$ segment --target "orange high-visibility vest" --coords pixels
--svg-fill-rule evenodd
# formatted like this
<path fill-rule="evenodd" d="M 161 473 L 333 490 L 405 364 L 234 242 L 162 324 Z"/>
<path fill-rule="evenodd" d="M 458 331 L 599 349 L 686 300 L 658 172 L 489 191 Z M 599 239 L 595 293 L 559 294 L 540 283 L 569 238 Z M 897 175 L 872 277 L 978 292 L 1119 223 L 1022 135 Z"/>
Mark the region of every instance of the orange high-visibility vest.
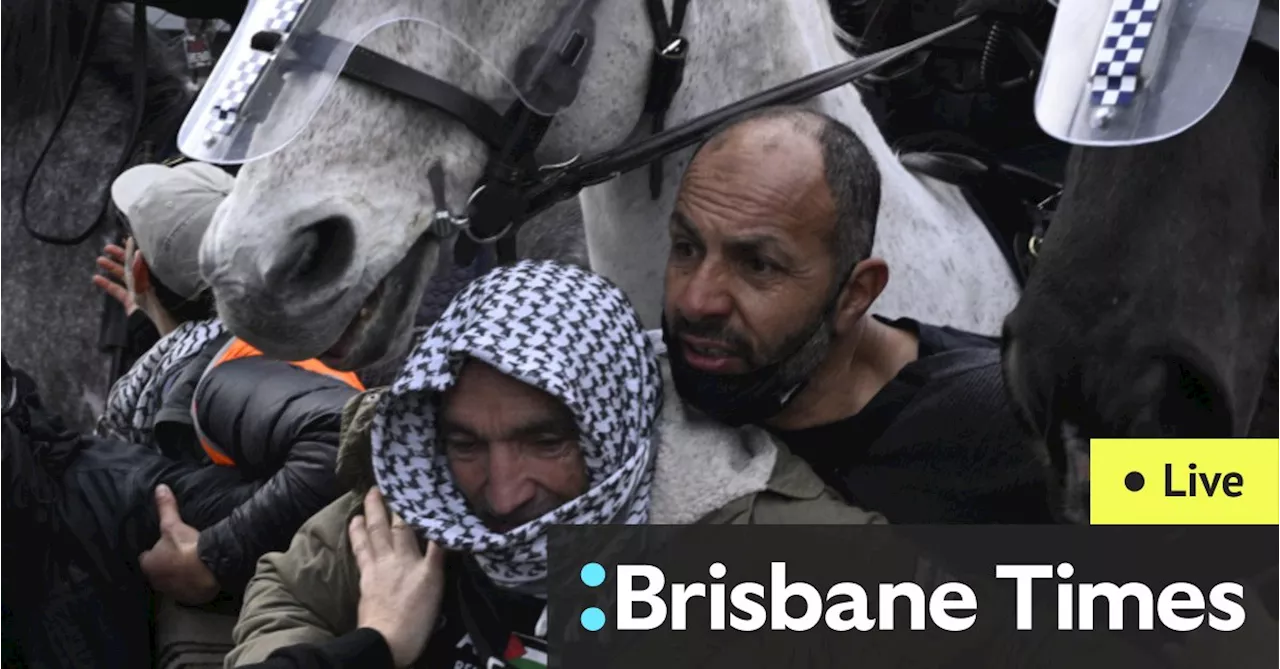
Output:
<path fill-rule="evenodd" d="M 218 353 L 205 369 L 200 382 L 217 366 L 232 360 L 258 356 L 264 356 L 262 352 L 241 339 L 233 337 Z M 365 388 L 355 373 L 335 370 L 325 365 L 316 358 L 302 361 L 285 361 L 292 365 L 316 373 L 322 374 L 341 381 L 363 392 Z M 235 462 L 222 450 L 213 443 L 202 430 L 196 412 L 195 396 L 198 396 L 198 391 L 193 398 L 191 410 L 193 425 L 202 447 L 213 463 L 224 466 L 234 466 Z"/>

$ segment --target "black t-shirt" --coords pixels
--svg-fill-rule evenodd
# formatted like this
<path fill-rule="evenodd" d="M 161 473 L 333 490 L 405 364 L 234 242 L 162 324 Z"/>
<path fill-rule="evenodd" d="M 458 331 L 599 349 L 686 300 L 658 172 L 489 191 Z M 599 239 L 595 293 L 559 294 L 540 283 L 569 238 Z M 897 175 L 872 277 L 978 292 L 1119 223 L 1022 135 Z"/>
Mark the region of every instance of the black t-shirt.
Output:
<path fill-rule="evenodd" d="M 485 669 L 491 654 L 513 669 L 545 669 L 547 662 L 547 642 L 534 634 L 546 603 L 544 599 L 502 590 L 492 585 L 471 559 L 450 553 L 446 566 L 445 591 L 435 628 L 422 654 L 412 667 L 428 669 Z M 370 629 L 357 629 L 332 640 L 317 644 L 301 644 L 277 650 L 264 662 L 248 665 L 247 669 L 393 669 L 391 654 L 382 636 Z"/>
<path fill-rule="evenodd" d="M 961 348 L 999 348 L 1000 338 L 982 335 L 946 326 L 936 326 L 924 324 L 909 318 L 902 318 L 891 320 L 877 316 L 873 316 L 876 320 L 896 328 L 909 331 L 916 335 L 919 340 L 919 358 L 923 358 L 934 354 Z"/>
<path fill-rule="evenodd" d="M 539 639 L 534 632 L 546 605 L 546 599 L 496 588 L 473 561 L 451 553 L 447 569 L 460 576 L 447 583 L 436 629 L 416 667 L 456 669 L 485 669 L 489 654 L 518 669 L 544 669 L 547 663 L 545 639 Z"/>
<path fill-rule="evenodd" d="M 1028 436 L 1016 419 L 1006 397 L 999 367 L 999 340 L 947 327 L 936 327 L 905 318 L 894 321 L 876 317 L 888 325 L 916 333 L 919 339 L 919 358 L 905 366 L 860 412 L 840 421 L 795 431 L 779 431 L 778 436 L 849 502 L 885 514 L 892 523 L 1051 523 L 1043 469 L 1033 454 Z"/>

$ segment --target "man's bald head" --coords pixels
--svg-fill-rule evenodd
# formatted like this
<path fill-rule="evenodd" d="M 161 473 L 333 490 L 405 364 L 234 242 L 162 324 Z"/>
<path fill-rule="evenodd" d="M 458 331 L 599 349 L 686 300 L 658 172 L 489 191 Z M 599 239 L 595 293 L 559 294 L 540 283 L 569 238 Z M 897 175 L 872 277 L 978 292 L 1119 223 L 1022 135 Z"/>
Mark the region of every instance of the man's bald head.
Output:
<path fill-rule="evenodd" d="M 733 120 L 716 132 L 695 151 L 693 160 L 714 159 L 720 173 L 730 178 L 739 179 L 748 187 L 797 189 L 813 207 L 813 213 L 827 219 L 837 272 L 846 272 L 858 262 L 870 256 L 880 200 L 880 175 L 873 159 L 857 135 L 842 123 L 822 113 L 795 106 L 778 106 L 754 111 Z"/>

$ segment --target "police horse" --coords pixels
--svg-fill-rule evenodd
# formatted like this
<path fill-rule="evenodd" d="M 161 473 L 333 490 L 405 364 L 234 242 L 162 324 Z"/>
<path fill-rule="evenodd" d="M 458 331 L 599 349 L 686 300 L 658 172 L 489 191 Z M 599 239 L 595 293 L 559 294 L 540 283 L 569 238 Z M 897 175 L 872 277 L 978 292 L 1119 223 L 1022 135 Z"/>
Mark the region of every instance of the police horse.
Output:
<path fill-rule="evenodd" d="M 90 284 L 95 260 L 105 243 L 117 240 L 120 230 L 107 199 L 110 181 L 128 165 L 143 161 L 180 160 L 175 143 L 178 129 L 195 95 L 181 48 L 172 47 L 144 23 L 137 25 L 125 5 L 141 12 L 143 4 L 85 0 L 6 0 L 3 7 L 3 229 L 3 350 L 8 359 L 33 377 L 50 409 L 75 430 L 88 431 L 102 410 L 110 385 L 127 364 L 121 309 Z M 412 311 L 418 327 L 434 321 L 458 289 L 493 262 L 483 256 L 461 268 L 446 260 L 437 268 L 432 285 Z M 529 255 L 551 255 L 548 245 L 568 246 L 561 255 L 572 260 L 582 253 L 573 246 L 575 239 L 537 228 L 521 249 Z M 384 365 L 360 369 L 361 376 L 372 385 L 394 373 L 395 358 Z M 234 2 L 202 9 L 211 17 L 234 19 Z M 134 47 L 141 35 L 145 49 Z M 564 210 L 563 217 L 572 218 L 576 212 Z"/>
<path fill-rule="evenodd" d="M 916 48 L 851 61 L 836 41 L 826 0 L 754 0 L 750 2 L 611 0 L 415 0 L 257 2 L 251 6 L 182 129 L 182 152 L 208 162 L 242 164 L 235 190 L 217 217 L 202 250 L 202 272 L 214 287 L 221 315 L 234 331 L 269 354 L 287 358 L 319 356 L 336 367 L 353 368 L 391 354 L 409 334 L 405 306 L 416 301 L 441 251 L 466 255 L 495 242 L 500 253 L 512 228 L 579 192 L 591 267 L 622 286 L 649 326 L 657 327 L 666 251 L 665 222 L 691 145 L 732 112 L 768 103 L 805 101 L 852 126 L 873 154 L 884 185 L 875 247 L 896 272 L 878 306 L 885 315 L 906 315 L 994 334 L 1018 295 L 1017 283 L 1001 252 L 957 187 L 909 172 L 889 148 L 853 89 L 841 85 Z"/>
<path fill-rule="evenodd" d="M 1089 437 L 1236 437 L 1277 435 L 1277 170 L 1276 1 L 1178 2 L 1143 0 L 1076 0 L 1059 5 L 1036 98 L 1036 118 L 1049 134 L 1073 144 L 1064 192 L 1021 300 L 1006 322 L 1003 339 L 1005 372 L 1012 397 L 1030 427 L 1043 438 L 1066 520 L 1088 522 Z"/>

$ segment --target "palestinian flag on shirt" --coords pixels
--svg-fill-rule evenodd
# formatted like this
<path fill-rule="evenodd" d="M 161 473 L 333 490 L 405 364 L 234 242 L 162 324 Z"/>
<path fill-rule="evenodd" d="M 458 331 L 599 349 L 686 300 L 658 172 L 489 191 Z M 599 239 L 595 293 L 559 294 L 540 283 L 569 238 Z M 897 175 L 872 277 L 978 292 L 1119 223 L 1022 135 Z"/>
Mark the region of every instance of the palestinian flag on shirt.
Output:
<path fill-rule="evenodd" d="M 509 642 L 502 659 L 511 667 L 518 669 L 545 669 L 547 662 L 546 646 L 544 641 L 534 638 L 512 633 L 509 638 Z"/>

